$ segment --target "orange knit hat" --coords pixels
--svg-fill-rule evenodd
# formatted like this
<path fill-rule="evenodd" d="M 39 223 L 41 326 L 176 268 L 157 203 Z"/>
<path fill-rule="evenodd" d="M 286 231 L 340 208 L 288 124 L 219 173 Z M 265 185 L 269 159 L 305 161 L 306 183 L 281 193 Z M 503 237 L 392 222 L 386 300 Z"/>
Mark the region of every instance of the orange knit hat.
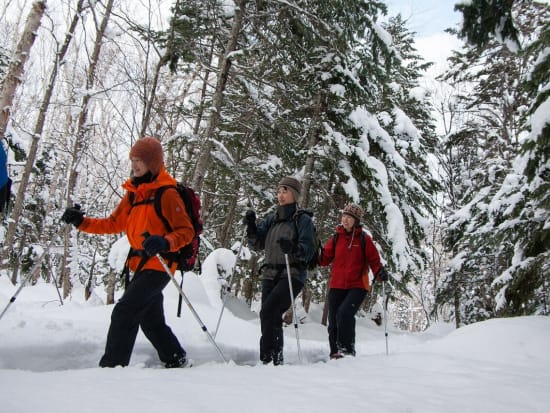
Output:
<path fill-rule="evenodd" d="M 136 142 L 131 149 L 129 155 L 130 158 L 138 158 L 144 162 L 148 169 L 153 175 L 157 175 L 160 171 L 164 162 L 162 145 L 158 139 L 151 137 L 143 137 Z"/>

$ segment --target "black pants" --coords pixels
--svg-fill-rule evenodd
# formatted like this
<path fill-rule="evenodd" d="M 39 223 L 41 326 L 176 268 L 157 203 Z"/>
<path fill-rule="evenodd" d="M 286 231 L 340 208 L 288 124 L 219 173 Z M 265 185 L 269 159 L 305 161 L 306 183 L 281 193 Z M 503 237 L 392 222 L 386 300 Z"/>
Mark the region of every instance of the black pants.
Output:
<path fill-rule="evenodd" d="M 355 315 L 359 309 L 366 295 L 366 290 L 360 288 L 348 289 L 334 289 L 330 289 L 328 298 L 329 302 L 328 325 L 330 352 L 332 354 L 339 352 L 355 355 Z"/>
<path fill-rule="evenodd" d="M 165 363 L 174 362 L 186 354 L 176 337 L 165 322 L 162 291 L 169 281 L 168 275 L 163 272 L 148 270 L 137 272 L 127 287 L 123 295 L 114 307 L 111 317 L 111 323 L 108 332 L 105 353 L 98 364 L 102 367 L 128 366 L 139 327 L 158 352 L 160 360 Z"/>
<path fill-rule="evenodd" d="M 0 189 L 0 212 L 3 212 L 6 208 L 6 212 L 9 204 L 11 193 L 11 188 L 12 180 L 8 177 L 6 184 L 1 188 Z"/>
<path fill-rule="evenodd" d="M 284 343 L 283 336 L 283 315 L 291 305 L 290 291 L 287 277 L 280 277 L 274 280 L 270 280 L 266 279 L 262 280 L 262 301 L 260 314 L 261 328 L 260 351 L 260 360 L 265 363 L 273 362 L 280 365 L 283 361 L 283 347 Z M 296 279 L 292 278 L 292 285 L 294 298 L 297 296 L 303 287 L 303 283 Z"/>

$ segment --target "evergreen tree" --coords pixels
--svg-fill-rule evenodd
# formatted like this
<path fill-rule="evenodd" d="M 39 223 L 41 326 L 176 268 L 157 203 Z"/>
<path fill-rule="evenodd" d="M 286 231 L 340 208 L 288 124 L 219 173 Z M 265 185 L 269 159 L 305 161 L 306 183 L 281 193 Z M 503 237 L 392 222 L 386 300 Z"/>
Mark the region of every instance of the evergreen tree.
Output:
<path fill-rule="evenodd" d="M 240 228 L 240 212 L 253 205 L 260 216 L 275 204 L 274 187 L 282 174 L 297 174 L 312 183 L 305 193 L 307 206 L 314 209 L 321 235 L 325 240 L 331 235 L 345 202 L 352 200 L 362 204 L 366 211 L 367 226 L 380 244 L 389 266 L 408 278 L 426 260 L 419 246 L 423 236 L 423 222 L 433 208 L 431 194 L 436 186 L 428 170 L 427 156 L 434 134 L 426 98 L 418 93 L 418 80 L 425 67 L 412 45 L 412 34 L 405 31 L 402 20 L 396 20 L 386 30 L 376 21 L 385 10 L 383 3 L 358 1 L 325 1 L 279 2 L 273 1 L 247 2 L 243 29 L 239 37 L 238 50 L 232 57 L 232 67 L 228 77 L 212 161 L 205 180 L 208 199 L 205 206 L 209 226 L 220 228 L 215 238 L 226 243 L 229 238 L 223 228 Z M 228 223 L 226 212 L 236 211 Z"/>
<path fill-rule="evenodd" d="M 550 69 L 550 7 L 546 4 L 534 3 L 535 11 L 533 18 L 541 17 L 541 24 L 533 35 L 532 41 L 526 46 L 526 53 L 532 54 L 535 61 L 525 80 L 524 86 L 534 97 L 530 106 L 526 123 L 528 134 L 522 145 L 520 153 L 516 160 L 514 169 L 507 177 L 501 189 L 492 201 L 500 206 L 496 212 L 498 218 L 495 235 L 496 240 L 506 240 L 513 245 L 513 258 L 508 266 L 494 282 L 494 286 L 499 290 L 497 296 L 497 309 L 501 315 L 539 314 L 550 315 L 550 135 L 550 80 L 548 76 Z"/>
<path fill-rule="evenodd" d="M 450 60 L 452 68 L 445 76 L 446 80 L 467 85 L 469 93 L 458 97 L 463 111 L 468 114 L 460 127 L 446 139 L 448 159 L 454 169 L 452 186 L 455 199 L 453 214 L 449 215 L 446 242 L 447 250 L 452 251 L 453 259 L 438 292 L 438 303 L 452 303 L 455 308 L 455 318 L 458 325 L 482 320 L 496 315 L 497 306 L 494 280 L 506 271 L 517 256 L 514 238 L 504 229 L 511 224 L 503 219 L 502 190 L 507 184 L 514 160 L 518 153 L 520 139 L 529 130 L 524 121 L 525 109 L 535 96 L 535 90 L 524 87 L 524 81 L 538 56 L 529 51 L 511 52 L 506 44 L 490 38 L 480 46 L 472 43 L 464 52 L 456 52 Z M 540 6 L 534 3 L 521 1 L 514 4 L 513 13 L 520 40 L 523 44 L 528 44 L 536 38 L 542 23 L 549 18 Z"/>
<path fill-rule="evenodd" d="M 463 24 L 459 34 L 461 38 L 466 38 L 469 42 L 478 46 L 483 47 L 494 37 L 501 42 L 506 42 L 514 49 L 519 45 L 518 32 L 512 14 L 513 5 L 519 1 L 513 0 L 474 0 L 456 4 L 455 9 L 463 13 Z"/>

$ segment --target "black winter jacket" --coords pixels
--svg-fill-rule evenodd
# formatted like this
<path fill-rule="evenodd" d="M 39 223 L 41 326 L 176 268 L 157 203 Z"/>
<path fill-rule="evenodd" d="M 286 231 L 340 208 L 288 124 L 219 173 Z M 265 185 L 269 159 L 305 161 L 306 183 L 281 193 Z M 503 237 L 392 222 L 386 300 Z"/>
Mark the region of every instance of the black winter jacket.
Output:
<path fill-rule="evenodd" d="M 312 220 L 310 215 L 298 209 L 296 203 L 278 207 L 276 212 L 269 215 L 257 225 L 257 233 L 249 237 L 249 245 L 256 250 L 265 249 L 265 261 L 262 270 L 262 279 L 274 279 L 278 276 L 287 276 L 285 258 L 278 242 L 280 238 L 284 237 L 295 241 L 297 246 L 297 252 L 289 255 L 289 260 L 291 276 L 305 283 L 307 276 L 306 264 L 314 254 L 314 229 Z"/>

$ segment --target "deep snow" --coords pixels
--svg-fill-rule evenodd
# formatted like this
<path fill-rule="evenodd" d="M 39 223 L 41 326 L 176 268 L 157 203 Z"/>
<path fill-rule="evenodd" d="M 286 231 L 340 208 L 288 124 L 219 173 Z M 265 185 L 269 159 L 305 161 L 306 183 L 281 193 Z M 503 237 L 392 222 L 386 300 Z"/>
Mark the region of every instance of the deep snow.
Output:
<path fill-rule="evenodd" d="M 550 397 L 550 317 L 522 317 L 511 319 L 494 319 L 455 330 L 451 325 L 440 323 L 421 333 L 414 334 L 397 330 L 388 321 L 388 356 L 383 325 L 378 327 L 368 317 L 358 318 L 357 337 L 358 357 L 328 362 L 328 345 L 326 328 L 319 323 L 321 308 L 315 306 L 298 330 L 304 363 L 299 364 L 294 326 L 285 328 L 285 365 L 277 367 L 258 363 L 259 322 L 257 312 L 258 303 L 254 303 L 252 310 L 235 298 L 228 299 L 216 340 L 229 362 L 225 364 L 184 303 L 182 318 L 176 318 L 178 292 L 170 283 L 165 290 L 166 319 L 194 361 L 193 368 L 167 370 L 162 367 L 153 348 L 140 332 L 130 366 L 125 368 L 101 369 L 96 366 L 103 349 L 112 306 L 104 306 L 100 290 L 89 302 L 83 302 L 83 290 L 76 288 L 62 306 L 54 286 L 40 282 L 23 288 L 0 322 L 0 412 L 104 413 L 175 412 L 378 412 L 460 413 L 471 412 L 549 412 Z M 220 312 L 219 284 L 215 267 L 232 266 L 234 259 L 230 250 L 217 250 L 204 263 L 202 276 L 186 273 L 183 288 L 203 322 L 213 334 Z M 0 280 L 0 312 L 4 309 L 17 290 L 4 275 Z"/>

